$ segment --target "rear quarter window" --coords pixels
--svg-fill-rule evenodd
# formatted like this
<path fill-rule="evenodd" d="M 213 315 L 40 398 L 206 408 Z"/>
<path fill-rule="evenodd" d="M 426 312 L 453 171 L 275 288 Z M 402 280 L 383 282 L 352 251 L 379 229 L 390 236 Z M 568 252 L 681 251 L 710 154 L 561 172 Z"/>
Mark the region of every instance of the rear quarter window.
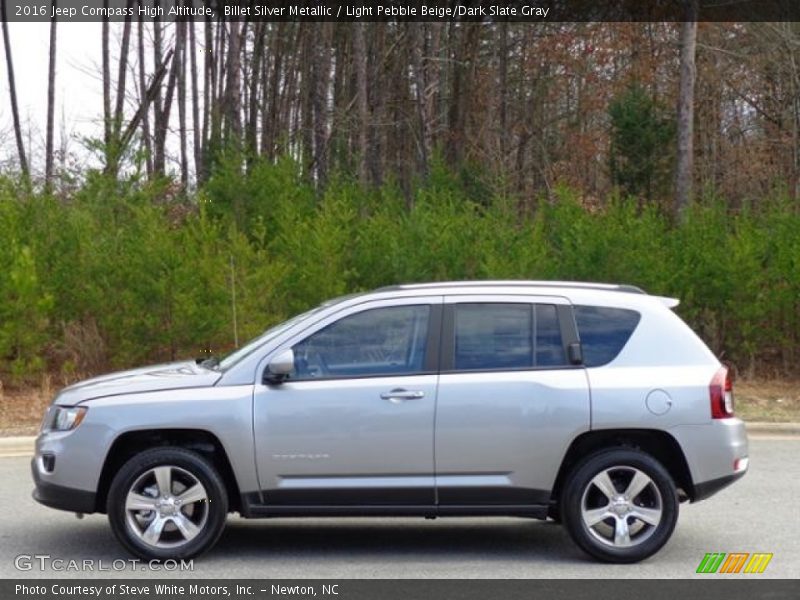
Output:
<path fill-rule="evenodd" d="M 574 309 L 577 327 L 582 347 L 585 366 L 592 367 L 604 365 L 609 363 L 616 358 L 630 338 L 641 318 L 640 313 L 632 310 L 607 307 L 576 305 Z"/>

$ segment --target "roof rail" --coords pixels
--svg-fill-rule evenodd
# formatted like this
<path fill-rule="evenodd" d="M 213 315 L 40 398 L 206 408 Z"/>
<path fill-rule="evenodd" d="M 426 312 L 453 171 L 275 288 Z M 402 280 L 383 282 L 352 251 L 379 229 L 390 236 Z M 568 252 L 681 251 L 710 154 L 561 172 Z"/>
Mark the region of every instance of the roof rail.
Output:
<path fill-rule="evenodd" d="M 452 281 L 421 283 L 409 283 L 387 286 L 376 289 L 375 292 L 383 292 L 403 290 L 426 289 L 432 289 L 448 287 L 536 287 L 590 289 L 642 294 L 647 294 L 644 290 L 636 286 L 624 284 L 613 284 L 589 282 L 563 281 L 508 280 L 484 280 L 482 281 Z"/>

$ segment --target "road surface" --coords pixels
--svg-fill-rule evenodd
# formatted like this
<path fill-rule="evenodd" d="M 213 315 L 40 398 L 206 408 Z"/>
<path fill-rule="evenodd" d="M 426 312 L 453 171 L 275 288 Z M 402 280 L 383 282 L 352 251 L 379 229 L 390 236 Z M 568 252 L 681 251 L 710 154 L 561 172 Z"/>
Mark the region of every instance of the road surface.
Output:
<path fill-rule="evenodd" d="M 0 458 L 0 578 L 180 577 L 215 578 L 583 578 L 659 578 L 720 577 L 694 574 L 697 567 L 706 552 L 772 552 L 774 557 L 763 575 L 746 577 L 800 577 L 800 437 L 751 437 L 751 470 L 743 479 L 708 500 L 696 505 L 683 504 L 675 533 L 665 548 L 647 561 L 634 565 L 605 565 L 588 560 L 572 543 L 564 529 L 554 523 L 510 518 L 390 519 L 366 518 L 246 520 L 232 516 L 218 545 L 208 554 L 194 561 L 193 572 L 152 572 L 142 565 L 117 571 L 113 567 L 130 558 L 115 541 L 104 515 L 91 515 L 79 521 L 71 514 L 42 507 L 31 499 L 32 484 L 27 457 Z M 18 555 L 45 555 L 65 561 L 59 566 L 68 568 L 70 560 L 92 559 L 96 568 L 106 567 L 110 572 L 40 569 L 34 560 L 30 570 L 20 571 L 14 566 Z"/>

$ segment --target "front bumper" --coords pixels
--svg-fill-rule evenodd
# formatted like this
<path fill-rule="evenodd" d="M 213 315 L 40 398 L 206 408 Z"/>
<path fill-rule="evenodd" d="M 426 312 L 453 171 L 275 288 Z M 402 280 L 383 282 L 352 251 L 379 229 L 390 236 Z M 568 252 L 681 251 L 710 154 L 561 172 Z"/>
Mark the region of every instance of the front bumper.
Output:
<path fill-rule="evenodd" d="M 97 511 L 96 503 L 99 480 L 107 450 L 107 436 L 108 428 L 103 424 L 93 424 L 88 417 L 76 428 L 69 431 L 49 431 L 41 433 L 36 439 L 34 456 L 31 467 L 35 489 L 33 496 L 35 500 L 46 506 L 67 511 L 91 513 Z"/>
<path fill-rule="evenodd" d="M 33 499 L 46 506 L 72 512 L 91 513 L 95 512 L 95 493 L 52 483 L 44 480 L 40 472 L 40 466 L 38 456 L 31 459 L 31 471 L 35 487 L 33 491 Z"/>
<path fill-rule="evenodd" d="M 85 513 L 95 513 L 96 494 L 92 492 L 68 487 L 44 481 L 39 471 L 38 457 L 34 457 L 31 462 L 31 467 L 35 488 L 32 495 L 37 502 L 52 508 L 74 512 Z"/>

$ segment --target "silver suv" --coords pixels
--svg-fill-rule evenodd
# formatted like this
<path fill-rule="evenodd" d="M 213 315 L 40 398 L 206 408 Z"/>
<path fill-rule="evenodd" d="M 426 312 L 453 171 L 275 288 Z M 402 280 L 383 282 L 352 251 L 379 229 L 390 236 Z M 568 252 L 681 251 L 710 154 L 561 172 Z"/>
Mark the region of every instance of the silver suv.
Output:
<path fill-rule="evenodd" d="M 677 300 L 652 296 L 630 286 L 560 282 L 484 281 L 402 285 L 335 299 L 273 328 L 220 361 L 184 362 L 122 372 L 88 380 L 62 390 L 46 413 L 32 465 L 36 500 L 51 507 L 82 513 L 106 512 L 117 539 L 133 554 L 150 559 L 188 558 L 209 549 L 221 535 L 228 511 L 247 517 L 312 516 L 515 516 L 562 521 L 579 547 L 598 560 L 636 562 L 657 552 L 674 532 L 680 502 L 702 500 L 744 475 L 749 464 L 745 425 L 734 415 L 730 373 L 672 310 Z"/>

